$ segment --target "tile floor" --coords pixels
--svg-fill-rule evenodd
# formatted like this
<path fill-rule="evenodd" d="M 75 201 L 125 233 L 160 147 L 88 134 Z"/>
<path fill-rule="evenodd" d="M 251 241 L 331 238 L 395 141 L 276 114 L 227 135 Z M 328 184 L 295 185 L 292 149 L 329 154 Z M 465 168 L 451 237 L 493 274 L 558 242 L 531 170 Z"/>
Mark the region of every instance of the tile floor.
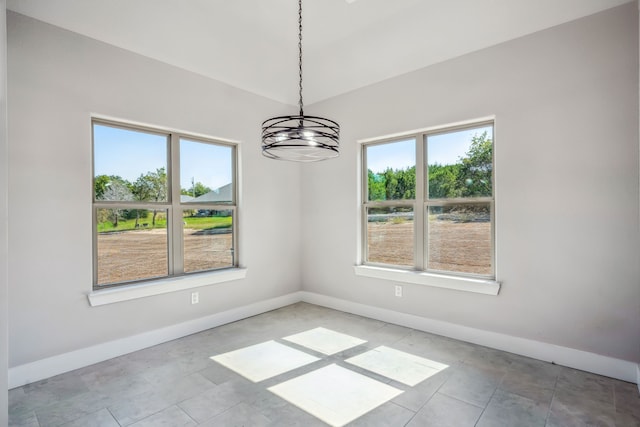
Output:
<path fill-rule="evenodd" d="M 386 323 L 303 303 L 300 303 L 143 350 L 12 390 L 9 397 L 10 426 L 52 427 L 57 426 L 138 426 L 305 426 L 482 426 L 640 426 L 640 396 L 635 385 Z"/>

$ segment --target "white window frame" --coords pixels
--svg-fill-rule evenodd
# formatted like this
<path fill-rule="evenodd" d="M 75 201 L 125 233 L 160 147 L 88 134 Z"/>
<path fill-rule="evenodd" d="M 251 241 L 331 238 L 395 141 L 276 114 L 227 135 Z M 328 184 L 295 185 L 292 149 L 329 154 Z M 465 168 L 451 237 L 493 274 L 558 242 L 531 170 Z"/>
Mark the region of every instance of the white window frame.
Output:
<path fill-rule="evenodd" d="M 184 132 L 93 116 L 91 120 L 92 162 L 91 183 L 92 211 L 93 291 L 88 296 L 91 305 L 99 305 L 171 292 L 244 278 L 247 270 L 239 267 L 238 237 L 238 143 Z M 108 126 L 121 129 L 167 136 L 167 177 L 168 193 L 166 202 L 115 202 L 95 200 L 94 171 L 95 154 L 93 150 L 93 141 L 94 125 Z M 166 276 L 98 285 L 97 280 L 98 265 L 97 252 L 97 209 L 115 207 L 167 210 L 168 272 Z M 182 203 L 180 195 L 181 191 L 180 180 L 180 139 L 204 143 L 230 147 L 232 151 L 232 203 Z M 184 248 L 182 209 L 228 210 L 232 212 L 232 265 L 228 267 L 185 273 L 183 259 Z"/>
<path fill-rule="evenodd" d="M 498 295 L 501 283 L 497 281 L 496 250 L 495 199 L 496 194 L 495 179 L 495 117 L 486 117 L 479 119 L 461 122 L 359 141 L 359 154 L 361 206 L 359 216 L 360 229 L 359 238 L 359 263 L 354 267 L 356 275 L 406 283 L 431 286 L 492 295 Z M 448 199 L 429 199 L 427 184 L 425 177 L 428 172 L 428 161 L 426 152 L 427 136 L 485 126 L 493 126 L 492 155 L 493 168 L 492 177 L 492 196 Z M 428 257 L 427 217 L 426 213 L 430 206 L 444 206 L 460 204 L 478 204 L 489 204 L 491 216 L 491 256 L 492 274 L 488 275 L 444 271 L 428 270 L 426 265 Z M 368 201 L 367 146 L 389 143 L 410 139 L 415 140 L 416 156 L 416 180 L 415 199 L 407 200 Z M 367 210 L 372 207 L 409 206 L 414 209 L 414 265 L 410 267 L 376 263 L 367 261 L 368 255 Z"/>

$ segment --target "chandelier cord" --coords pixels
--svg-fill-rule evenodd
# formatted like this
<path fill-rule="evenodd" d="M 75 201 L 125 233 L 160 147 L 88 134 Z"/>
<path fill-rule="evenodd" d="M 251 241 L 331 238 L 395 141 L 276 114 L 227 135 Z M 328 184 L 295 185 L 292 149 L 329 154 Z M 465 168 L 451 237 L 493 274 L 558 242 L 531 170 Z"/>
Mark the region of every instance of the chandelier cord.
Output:
<path fill-rule="evenodd" d="M 303 83 L 302 68 L 302 0 L 299 0 L 299 18 L 298 16 L 299 31 L 298 37 L 299 63 L 299 115 L 304 117 L 303 110 L 303 100 L 302 87 Z"/>

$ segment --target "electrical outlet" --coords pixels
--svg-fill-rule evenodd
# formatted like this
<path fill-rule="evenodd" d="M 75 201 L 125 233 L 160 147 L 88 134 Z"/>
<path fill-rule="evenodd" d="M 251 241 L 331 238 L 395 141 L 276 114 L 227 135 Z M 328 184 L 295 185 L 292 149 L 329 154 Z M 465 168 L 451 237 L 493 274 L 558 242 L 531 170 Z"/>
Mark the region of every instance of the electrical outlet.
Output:
<path fill-rule="evenodd" d="M 192 292 L 191 295 L 191 304 L 195 304 L 199 303 L 199 292 Z"/>
<path fill-rule="evenodd" d="M 398 285 L 396 285 L 395 288 L 395 296 L 398 297 L 402 297 L 402 286 Z"/>

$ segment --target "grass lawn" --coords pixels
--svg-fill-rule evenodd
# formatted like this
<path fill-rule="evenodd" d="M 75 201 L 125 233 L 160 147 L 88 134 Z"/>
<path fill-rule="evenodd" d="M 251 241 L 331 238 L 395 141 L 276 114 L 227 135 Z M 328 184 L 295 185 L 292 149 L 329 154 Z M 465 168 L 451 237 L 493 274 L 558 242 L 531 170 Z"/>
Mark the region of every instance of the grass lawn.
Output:
<path fill-rule="evenodd" d="M 185 228 L 203 230 L 208 229 L 232 227 L 232 216 L 226 216 L 222 217 L 214 216 L 208 217 L 184 217 L 183 219 Z M 135 229 L 135 219 L 126 220 L 119 219 L 117 228 L 111 221 L 98 222 L 98 232 L 107 232 L 133 230 Z M 145 217 L 141 217 L 138 221 L 139 229 L 167 228 L 165 213 L 156 215 L 155 227 L 152 227 L 152 214 L 151 212 Z"/>
<path fill-rule="evenodd" d="M 218 228 L 231 227 L 232 223 L 232 216 L 218 217 L 214 216 L 212 217 L 184 217 L 183 219 L 185 224 L 184 227 L 194 229 L 205 229 Z"/>

